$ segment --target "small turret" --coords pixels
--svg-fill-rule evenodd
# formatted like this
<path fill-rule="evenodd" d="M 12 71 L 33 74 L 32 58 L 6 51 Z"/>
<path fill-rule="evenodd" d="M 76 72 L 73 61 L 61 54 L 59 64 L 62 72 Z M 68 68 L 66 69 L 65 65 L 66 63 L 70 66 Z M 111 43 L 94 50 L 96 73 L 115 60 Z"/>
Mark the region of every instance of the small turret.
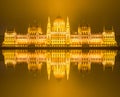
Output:
<path fill-rule="evenodd" d="M 65 31 L 70 33 L 70 26 L 69 21 L 69 17 L 67 17 L 66 29 L 67 30 Z"/>

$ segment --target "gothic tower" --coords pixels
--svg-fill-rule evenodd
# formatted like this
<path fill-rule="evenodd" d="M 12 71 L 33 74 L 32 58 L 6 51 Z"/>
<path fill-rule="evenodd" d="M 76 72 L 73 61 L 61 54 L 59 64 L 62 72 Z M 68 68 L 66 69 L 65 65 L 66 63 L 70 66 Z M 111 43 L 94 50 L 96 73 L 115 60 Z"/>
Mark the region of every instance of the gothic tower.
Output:
<path fill-rule="evenodd" d="M 50 17 L 48 17 L 48 21 L 47 28 L 47 34 L 46 32 L 47 38 L 47 44 L 50 44 L 51 36 L 51 28 Z"/>
<path fill-rule="evenodd" d="M 66 28 L 66 32 L 69 32 L 70 34 L 70 26 L 69 21 L 69 17 L 67 17 Z"/>

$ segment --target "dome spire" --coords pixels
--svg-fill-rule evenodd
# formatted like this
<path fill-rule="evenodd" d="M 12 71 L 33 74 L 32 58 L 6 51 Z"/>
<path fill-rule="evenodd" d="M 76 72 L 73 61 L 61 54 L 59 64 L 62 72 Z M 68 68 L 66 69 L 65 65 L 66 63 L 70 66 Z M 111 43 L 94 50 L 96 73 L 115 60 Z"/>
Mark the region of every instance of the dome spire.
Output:
<path fill-rule="evenodd" d="M 66 32 L 69 32 L 70 34 L 70 26 L 69 21 L 69 17 L 67 15 L 67 19 L 66 28 Z"/>

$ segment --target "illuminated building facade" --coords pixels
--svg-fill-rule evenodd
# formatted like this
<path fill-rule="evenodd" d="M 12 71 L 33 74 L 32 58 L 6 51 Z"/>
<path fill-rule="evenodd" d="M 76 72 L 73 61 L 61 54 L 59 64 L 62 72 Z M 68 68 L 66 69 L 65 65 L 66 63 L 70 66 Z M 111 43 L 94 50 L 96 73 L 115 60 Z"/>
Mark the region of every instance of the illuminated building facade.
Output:
<path fill-rule="evenodd" d="M 113 50 L 91 50 L 87 51 L 79 50 L 36 50 L 33 52 L 26 50 L 3 50 L 2 52 L 4 56 L 4 60 L 6 67 L 11 66 L 13 66 L 15 68 L 17 64 L 26 63 L 27 63 L 29 72 L 30 71 L 40 71 L 42 67 L 42 65 L 46 64 L 47 72 L 49 81 L 52 73 L 53 74 L 55 78 L 60 79 L 65 77 L 66 75 L 66 79 L 69 79 L 70 71 L 70 67 L 71 65 L 75 65 L 78 66 L 78 70 L 83 72 L 87 72 L 91 70 L 92 68 L 92 66 L 90 65 L 94 64 L 98 65 L 101 64 L 103 68 L 103 70 L 106 70 L 107 67 L 111 68 L 112 71 L 114 69 L 115 61 L 115 57 L 117 53 L 117 51 Z"/>
<path fill-rule="evenodd" d="M 33 26 L 29 26 L 28 29 L 28 33 L 25 35 L 17 34 L 15 30 L 13 31 L 8 31 L 6 30 L 4 38 L 3 46 L 19 46 L 17 47 L 21 46 L 23 47 L 26 46 L 36 46 L 45 45 L 46 41 L 46 35 L 43 35 L 42 32 L 41 27 L 37 25 L 31 25 Z"/>
<path fill-rule="evenodd" d="M 96 34 L 92 34 L 91 29 L 92 28 L 88 25 L 83 25 L 78 27 L 78 29 L 77 34 L 71 34 L 70 27 L 69 19 L 67 16 L 66 22 L 59 16 L 53 21 L 55 22 L 51 23 L 50 18 L 49 16 L 48 18 L 47 29 L 46 34 L 43 34 L 43 33 L 40 26 L 39 25 L 35 26 L 37 25 L 30 26 L 28 27 L 28 31 L 26 35 L 21 35 L 17 34 L 15 30 L 11 31 L 7 31 L 7 29 L 4 36 L 4 41 L 2 46 L 28 46 L 26 47 L 31 46 L 39 47 L 44 46 L 48 47 L 49 46 L 72 46 L 85 47 L 83 46 L 91 47 L 112 46 L 117 46 L 117 44 L 115 38 L 115 33 L 113 28 L 110 30 L 108 30 L 104 28 L 103 32 L 101 33 Z"/>
<path fill-rule="evenodd" d="M 53 45 L 54 46 L 59 45 L 63 46 L 61 45 L 69 45 L 70 43 L 70 30 L 69 19 L 67 16 L 67 20 L 66 24 L 65 22 L 61 17 L 57 17 L 54 21 L 53 23 L 53 27 L 52 25 L 51 27 L 50 18 L 48 18 L 47 31 L 47 45 Z"/>

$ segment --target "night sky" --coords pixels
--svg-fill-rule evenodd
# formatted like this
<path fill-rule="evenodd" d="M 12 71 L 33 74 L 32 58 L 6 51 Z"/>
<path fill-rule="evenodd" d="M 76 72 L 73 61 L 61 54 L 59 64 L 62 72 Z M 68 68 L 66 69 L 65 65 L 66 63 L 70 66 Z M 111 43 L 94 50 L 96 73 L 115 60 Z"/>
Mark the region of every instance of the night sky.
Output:
<path fill-rule="evenodd" d="M 43 29 L 44 34 L 46 31 L 47 17 L 50 16 L 51 18 L 51 20 L 53 20 L 59 15 L 63 17 L 66 21 L 66 17 L 69 16 L 70 18 L 71 32 L 77 31 L 77 29 L 78 25 L 82 23 L 86 23 L 90 24 L 94 32 L 102 31 L 101 28 L 105 25 L 113 25 L 115 29 L 117 34 L 119 34 L 120 24 L 120 1 L 118 0 L 0 0 L 0 28 L 6 29 L 4 28 L 9 27 L 16 27 L 17 32 L 19 33 L 23 33 L 27 32 L 27 28 L 29 24 L 36 20 L 41 26 Z M 1 33 L 3 33 L 2 30 Z"/>

